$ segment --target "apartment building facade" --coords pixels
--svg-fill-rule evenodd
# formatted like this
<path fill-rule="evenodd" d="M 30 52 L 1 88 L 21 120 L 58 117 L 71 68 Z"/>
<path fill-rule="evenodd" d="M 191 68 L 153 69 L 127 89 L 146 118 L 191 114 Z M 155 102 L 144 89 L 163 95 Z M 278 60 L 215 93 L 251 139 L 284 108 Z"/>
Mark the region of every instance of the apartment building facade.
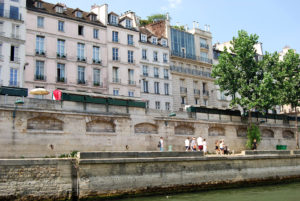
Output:
<path fill-rule="evenodd" d="M 100 6 L 94 5 L 91 12 L 95 12 L 99 17 L 99 20 L 105 25 L 107 26 L 107 49 L 108 71 L 107 77 L 108 81 L 108 94 L 117 96 L 134 97 L 140 97 L 140 88 L 139 77 L 140 73 L 139 64 L 140 58 L 141 58 L 138 44 L 139 36 L 138 25 L 138 21 L 137 17 L 134 12 L 130 11 L 126 12 L 120 16 L 113 12 L 108 12 L 108 4 L 104 4 Z"/>
<path fill-rule="evenodd" d="M 170 71 L 169 58 L 169 54 L 168 39 L 165 37 L 159 37 L 150 32 L 149 30 L 144 27 L 140 27 L 140 40 L 139 45 L 142 56 L 140 62 L 141 78 L 141 98 L 146 101 L 146 105 L 149 109 L 164 110 L 168 111 L 172 110 L 173 106 L 172 89 L 172 77 Z"/>
<path fill-rule="evenodd" d="M 39 0 L 27 0 L 27 15 L 26 19 L 27 25 L 26 41 L 31 41 L 26 44 L 26 61 L 28 64 L 24 73 L 25 81 L 25 86 L 30 90 L 34 88 L 44 88 L 51 92 L 56 89 L 100 93 L 106 93 L 107 89 L 107 71 L 106 26 L 97 19 L 97 14 L 90 12 L 85 12 L 79 9 L 75 9 L 69 8 L 62 4 L 52 4 Z M 50 94 L 45 98 L 52 98 Z"/>
<path fill-rule="evenodd" d="M 180 30 L 171 26 L 168 19 L 167 20 L 156 22 L 147 26 L 152 32 L 158 35 L 164 36 L 168 38 L 170 42 L 170 71 L 172 75 L 172 84 L 173 106 L 173 110 L 183 110 L 186 105 L 213 106 L 216 106 L 216 100 L 214 80 L 211 76 L 212 64 L 212 37 L 209 30 L 202 30 L 194 26 L 192 30 Z"/>
<path fill-rule="evenodd" d="M 23 71 L 25 64 L 25 46 L 26 30 L 24 21 L 26 16 L 26 10 L 25 6 L 26 4 L 26 0 L 1 0 L 0 3 L 0 85 L 14 87 L 23 87 Z"/>

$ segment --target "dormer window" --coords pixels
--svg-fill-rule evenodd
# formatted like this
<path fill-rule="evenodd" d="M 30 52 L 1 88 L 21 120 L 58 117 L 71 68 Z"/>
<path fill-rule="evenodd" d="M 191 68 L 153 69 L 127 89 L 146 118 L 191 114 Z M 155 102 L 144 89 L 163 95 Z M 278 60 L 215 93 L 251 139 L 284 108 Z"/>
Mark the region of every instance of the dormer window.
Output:
<path fill-rule="evenodd" d="M 80 11 L 76 11 L 75 14 L 76 17 L 81 18 L 82 18 L 82 12 Z"/>
<path fill-rule="evenodd" d="M 110 15 L 110 24 L 114 24 L 114 25 L 118 24 L 118 17 L 114 15 Z"/>
<path fill-rule="evenodd" d="M 152 37 L 152 44 L 157 44 L 157 37 Z"/>
<path fill-rule="evenodd" d="M 97 16 L 93 14 L 90 15 L 90 20 L 92 21 L 96 21 L 97 20 Z"/>
<path fill-rule="evenodd" d="M 125 20 L 126 24 L 126 28 L 132 28 L 132 21 L 130 19 L 127 19 Z"/>
<path fill-rule="evenodd" d="M 35 5 L 37 8 L 43 8 L 43 6 L 42 2 L 38 1 L 37 1 Z"/>
<path fill-rule="evenodd" d="M 59 6 L 56 6 L 55 9 L 56 12 L 59 13 L 63 13 L 63 7 Z"/>
<path fill-rule="evenodd" d="M 163 39 L 161 39 L 161 42 L 162 46 L 167 47 L 167 40 Z"/>
<path fill-rule="evenodd" d="M 147 35 L 143 34 L 141 34 L 141 41 L 143 42 L 147 42 Z"/>

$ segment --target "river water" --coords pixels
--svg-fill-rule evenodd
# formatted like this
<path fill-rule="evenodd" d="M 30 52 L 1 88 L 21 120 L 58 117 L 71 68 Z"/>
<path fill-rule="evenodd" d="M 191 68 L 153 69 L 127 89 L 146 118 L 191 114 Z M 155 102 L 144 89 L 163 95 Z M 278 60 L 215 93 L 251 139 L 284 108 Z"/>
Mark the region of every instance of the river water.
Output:
<path fill-rule="evenodd" d="M 244 188 L 237 189 L 217 190 L 202 192 L 190 193 L 171 195 L 158 196 L 144 197 L 123 199 L 122 201 L 300 201 L 300 181 L 299 183 L 285 184 L 270 186 L 264 186 Z"/>

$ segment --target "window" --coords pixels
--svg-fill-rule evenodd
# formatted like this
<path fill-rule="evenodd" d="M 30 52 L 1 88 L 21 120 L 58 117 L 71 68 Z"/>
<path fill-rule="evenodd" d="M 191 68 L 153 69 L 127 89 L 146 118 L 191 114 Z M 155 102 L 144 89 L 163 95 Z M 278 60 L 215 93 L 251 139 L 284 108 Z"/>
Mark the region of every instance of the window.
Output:
<path fill-rule="evenodd" d="M 208 101 L 207 99 L 203 99 L 205 107 L 206 105 L 207 107 Z"/>
<path fill-rule="evenodd" d="M 82 18 L 82 12 L 80 11 L 76 11 L 76 15 L 75 13 L 76 17 L 81 18 Z"/>
<path fill-rule="evenodd" d="M 94 86 L 101 86 L 100 81 L 100 69 L 93 69 L 93 80 Z"/>
<path fill-rule="evenodd" d="M 113 61 L 118 61 L 119 60 L 118 55 L 118 48 L 112 48 L 112 50 L 113 56 L 112 54 L 113 58 Z"/>
<path fill-rule="evenodd" d="M 198 105 L 199 103 L 199 98 L 195 98 L 195 104 Z"/>
<path fill-rule="evenodd" d="M 44 54 L 44 37 L 40 36 L 36 36 L 36 54 Z"/>
<path fill-rule="evenodd" d="M 44 17 L 42 17 L 38 16 L 37 19 L 37 27 L 42 28 L 44 27 Z"/>
<path fill-rule="evenodd" d="M 118 32 L 114 31 L 112 33 L 112 41 L 114 42 L 118 42 Z"/>
<path fill-rule="evenodd" d="M 11 48 L 11 50 L 10 61 L 19 62 L 19 56 L 18 58 L 19 51 L 19 47 L 17 46 L 12 45 Z"/>
<path fill-rule="evenodd" d="M 148 88 L 148 81 L 144 80 L 143 81 L 143 92 L 145 93 L 149 93 Z"/>
<path fill-rule="evenodd" d="M 96 21 L 97 19 L 97 15 L 91 14 L 90 17 L 91 22 L 92 21 Z"/>
<path fill-rule="evenodd" d="M 141 34 L 141 42 L 147 42 L 147 35 L 143 34 Z"/>
<path fill-rule="evenodd" d="M 159 69 L 155 67 L 153 68 L 154 70 L 154 76 L 155 78 L 159 78 Z"/>
<path fill-rule="evenodd" d="M 128 50 L 128 63 L 134 63 L 133 56 L 133 51 Z"/>
<path fill-rule="evenodd" d="M 134 85 L 135 84 L 134 79 L 134 70 L 133 69 L 129 69 L 128 72 L 128 84 L 130 85 Z"/>
<path fill-rule="evenodd" d="M 93 63 L 100 63 L 100 48 L 96 46 L 93 46 Z"/>
<path fill-rule="evenodd" d="M 164 53 L 163 56 L 163 62 L 166 63 L 168 62 L 168 54 Z"/>
<path fill-rule="evenodd" d="M 155 107 L 158 111 L 160 108 L 160 102 L 159 101 L 155 101 Z"/>
<path fill-rule="evenodd" d="M 9 86 L 18 86 L 18 78 L 17 80 L 18 76 L 18 69 L 10 68 L 10 75 Z"/>
<path fill-rule="evenodd" d="M 78 25 L 78 35 L 79 35 L 83 36 L 84 34 L 84 26 Z"/>
<path fill-rule="evenodd" d="M 128 96 L 130 97 L 134 97 L 134 92 L 132 91 L 128 91 Z"/>
<path fill-rule="evenodd" d="M 147 58 L 147 50 L 146 49 L 142 49 L 142 59 L 146 60 Z"/>
<path fill-rule="evenodd" d="M 3 27 L 4 23 L 0 21 L 0 35 L 4 35 Z M 1 12 L 1 11 L 0 10 L 0 12 Z M 0 14 L 0 16 L 1 16 L 1 15 Z"/>
<path fill-rule="evenodd" d="M 15 24 L 12 24 L 12 37 L 15 38 L 19 38 L 19 30 L 20 26 Z"/>
<path fill-rule="evenodd" d="M 36 69 L 35 76 L 35 80 L 45 80 L 44 75 L 44 61 L 36 61 Z"/>
<path fill-rule="evenodd" d="M 185 104 L 185 97 L 183 95 L 181 98 L 181 104 Z"/>
<path fill-rule="evenodd" d="M 114 96 L 118 96 L 119 94 L 119 89 L 113 89 L 113 94 Z"/>
<path fill-rule="evenodd" d="M 162 46 L 167 47 L 167 40 L 163 39 L 162 38 L 161 44 L 162 42 Z"/>
<path fill-rule="evenodd" d="M 130 19 L 127 19 L 125 20 L 126 24 L 126 28 L 132 28 L 132 21 Z"/>
<path fill-rule="evenodd" d="M 57 13 L 63 13 L 63 7 L 59 6 L 56 6 L 55 9 Z"/>
<path fill-rule="evenodd" d="M 149 108 L 150 103 L 147 99 L 145 106 L 147 108 Z"/>
<path fill-rule="evenodd" d="M 148 66 L 143 65 L 143 76 L 148 76 Z"/>
<path fill-rule="evenodd" d="M 119 83 L 120 82 L 119 77 L 119 69 L 117 67 L 113 67 L 113 76 L 112 74 L 113 78 L 113 82 L 115 83 Z"/>
<path fill-rule="evenodd" d="M 206 90 L 207 86 L 207 84 L 203 82 L 202 87 L 203 85 L 202 91 L 203 89 L 203 94 L 206 94 L 204 93 L 208 90 Z"/>
<path fill-rule="evenodd" d="M 157 44 L 157 38 L 156 37 L 152 37 L 152 44 Z"/>
<path fill-rule="evenodd" d="M 65 54 L 65 42 L 64 40 L 58 39 L 57 42 L 57 56 L 61 58 L 65 58 L 66 57 Z"/>
<path fill-rule="evenodd" d="M 4 59 L 3 58 L 2 51 L 2 43 L 0 43 L 0 60 Z"/>
<path fill-rule="evenodd" d="M 155 50 L 153 53 L 153 61 L 156 61 L 157 63 L 158 59 L 158 55 L 157 57 L 158 54 Z"/>
<path fill-rule="evenodd" d="M 170 103 L 169 102 L 165 102 L 165 110 L 169 111 L 170 109 Z"/>
<path fill-rule="evenodd" d="M 64 22 L 62 21 L 58 21 L 58 31 L 64 32 Z"/>
<path fill-rule="evenodd" d="M 115 25 L 118 24 L 118 20 L 117 16 L 113 15 L 110 15 L 110 23 Z"/>
<path fill-rule="evenodd" d="M 209 49 L 209 47 L 207 43 L 207 40 L 203 38 L 200 38 L 200 47 L 207 49 Z"/>
<path fill-rule="evenodd" d="M 169 95 L 169 84 L 167 83 L 164 84 L 165 95 Z"/>
<path fill-rule="evenodd" d="M 154 92 L 155 94 L 159 94 L 159 82 L 154 82 Z"/>
<path fill-rule="evenodd" d="M 10 6 L 10 15 L 9 15 L 11 19 L 20 20 L 21 19 L 19 15 L 19 8 L 14 6 Z"/>
<path fill-rule="evenodd" d="M 98 29 L 94 29 L 93 32 L 93 37 L 94 39 L 98 39 L 99 37 L 99 30 Z"/>
<path fill-rule="evenodd" d="M 134 45 L 133 39 L 133 35 L 129 35 L 128 33 L 127 37 L 128 35 L 127 39 L 128 37 L 128 45 Z"/>
<path fill-rule="evenodd" d="M 164 69 L 164 79 L 169 79 L 169 70 L 168 69 Z"/>
<path fill-rule="evenodd" d="M 58 63 L 57 66 L 57 82 L 66 82 L 65 75 L 65 64 Z"/>
<path fill-rule="evenodd" d="M 36 3 L 36 7 L 39 8 L 43 8 L 43 6 L 42 2 L 38 1 Z"/>
<path fill-rule="evenodd" d="M 78 43 L 77 46 L 77 60 L 80 61 L 85 61 L 85 56 L 84 58 L 85 53 L 84 55 L 84 49 L 85 45 L 81 43 Z"/>
<path fill-rule="evenodd" d="M 200 52 L 200 56 L 203 58 L 208 58 L 208 53 L 204 52 Z"/>
<path fill-rule="evenodd" d="M 85 68 L 81 66 L 78 66 L 78 84 L 85 84 Z"/>

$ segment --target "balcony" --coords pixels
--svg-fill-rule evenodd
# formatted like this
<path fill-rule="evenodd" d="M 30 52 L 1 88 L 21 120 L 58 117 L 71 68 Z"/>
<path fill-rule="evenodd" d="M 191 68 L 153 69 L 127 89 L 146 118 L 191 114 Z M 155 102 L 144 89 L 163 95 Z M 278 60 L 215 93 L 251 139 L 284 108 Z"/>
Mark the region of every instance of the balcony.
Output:
<path fill-rule="evenodd" d="M 9 86 L 12 87 L 19 87 L 19 82 L 15 81 L 11 81 L 11 79 L 9 82 Z"/>
<path fill-rule="evenodd" d="M 9 11 L 11 10 L 6 10 L 0 9 L 0 17 L 8 18 L 10 19 L 22 21 L 23 19 L 22 20 L 22 15 L 19 13 Z"/>
<path fill-rule="evenodd" d="M 13 59 L 12 57 L 10 61 L 12 62 L 19 63 L 20 63 L 20 58 L 18 57 L 13 57 Z"/>
<path fill-rule="evenodd" d="M 159 78 L 159 74 L 154 74 L 154 78 Z"/>
<path fill-rule="evenodd" d="M 67 83 L 67 79 L 64 77 L 57 77 L 56 80 L 56 82 L 63 83 Z"/>
<path fill-rule="evenodd" d="M 187 94 L 187 88 L 185 87 L 180 87 L 180 93 L 183 94 Z"/>
<path fill-rule="evenodd" d="M 117 43 L 119 43 L 119 41 L 117 37 L 116 39 L 112 39 L 112 42 Z"/>
<path fill-rule="evenodd" d="M 118 78 L 112 78 L 112 82 L 115 83 L 121 83 L 121 80 Z"/>
<path fill-rule="evenodd" d="M 93 59 L 93 64 L 96 64 L 101 65 L 102 63 L 103 62 L 99 59 Z"/>
<path fill-rule="evenodd" d="M 103 87 L 103 83 L 99 81 L 94 81 L 93 84 L 93 86 L 98 87 Z"/>
<path fill-rule="evenodd" d="M 135 64 L 135 60 L 128 60 L 128 63 L 131 64 Z"/>
<path fill-rule="evenodd" d="M 153 58 L 153 62 L 158 62 L 158 58 Z"/>
<path fill-rule="evenodd" d="M 77 81 L 77 85 L 78 84 L 84 85 L 87 84 L 87 81 L 83 79 L 78 79 Z"/>
<path fill-rule="evenodd" d="M 36 49 L 35 51 L 35 55 L 38 56 L 46 56 L 46 52 L 45 51 L 40 49 Z"/>
<path fill-rule="evenodd" d="M 173 71 L 175 71 L 181 73 L 197 76 L 207 77 L 208 78 L 212 78 L 210 72 L 206 72 L 195 69 L 189 68 L 185 68 L 181 66 L 170 66 L 170 70 Z"/>
<path fill-rule="evenodd" d="M 170 77 L 166 75 L 165 74 L 164 79 L 168 80 L 169 78 Z"/>
<path fill-rule="evenodd" d="M 203 90 L 203 96 L 209 96 L 209 91 Z"/>
<path fill-rule="evenodd" d="M 171 52 L 171 56 L 179 57 L 189 59 L 198 61 L 210 64 L 212 64 L 212 59 L 207 58 L 203 57 L 201 57 L 191 54 L 187 54 L 185 53 L 172 50 Z"/>
<path fill-rule="evenodd" d="M 82 62 L 86 62 L 87 61 L 86 57 L 78 56 L 77 57 L 77 61 Z"/>
<path fill-rule="evenodd" d="M 136 81 L 130 80 L 128 80 L 128 84 L 131 85 L 136 85 Z"/>
<path fill-rule="evenodd" d="M 209 45 L 205 43 L 200 43 L 200 47 L 208 50 L 209 49 Z"/>
<path fill-rule="evenodd" d="M 35 74 L 34 79 L 36 81 L 46 81 L 46 76 L 41 74 Z"/>
<path fill-rule="evenodd" d="M 143 76 L 146 77 L 148 77 L 148 73 L 147 72 L 143 72 Z"/>
<path fill-rule="evenodd" d="M 20 35 L 18 34 L 12 33 L 11 36 L 11 38 L 18 39 L 20 39 Z"/>
<path fill-rule="evenodd" d="M 196 95 L 200 96 L 200 90 L 198 89 L 194 89 L 194 95 Z"/>
<path fill-rule="evenodd" d="M 66 56 L 68 56 L 64 53 L 57 53 L 57 58 L 62 59 L 66 59 Z"/>

